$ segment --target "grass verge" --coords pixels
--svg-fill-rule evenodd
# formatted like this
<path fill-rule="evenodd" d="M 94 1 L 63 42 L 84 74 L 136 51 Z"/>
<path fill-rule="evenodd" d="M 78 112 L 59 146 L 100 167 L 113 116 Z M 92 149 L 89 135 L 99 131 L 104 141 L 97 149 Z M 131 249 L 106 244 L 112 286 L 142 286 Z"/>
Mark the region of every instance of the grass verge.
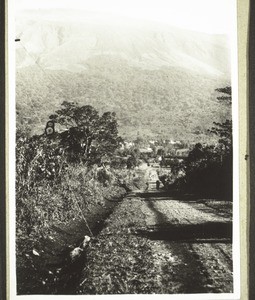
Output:
<path fill-rule="evenodd" d="M 142 201 L 138 199 L 131 199 L 125 198 L 123 202 L 119 205 L 107 221 L 107 225 L 95 239 L 93 239 L 87 253 L 86 260 L 86 264 L 77 293 L 80 294 L 118 294 L 151 293 L 154 289 L 156 292 L 160 288 L 156 279 L 157 272 L 153 265 L 152 253 L 150 245 L 152 242 L 147 239 L 134 234 L 136 229 L 142 227 L 146 226 L 145 217 L 141 212 Z"/>

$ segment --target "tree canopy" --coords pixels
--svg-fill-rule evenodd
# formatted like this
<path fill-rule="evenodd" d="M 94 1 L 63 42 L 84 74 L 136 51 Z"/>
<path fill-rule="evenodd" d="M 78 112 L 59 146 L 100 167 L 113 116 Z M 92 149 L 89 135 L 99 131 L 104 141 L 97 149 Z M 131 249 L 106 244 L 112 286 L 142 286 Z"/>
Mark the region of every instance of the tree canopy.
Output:
<path fill-rule="evenodd" d="M 225 121 L 221 123 L 217 122 L 213 122 L 214 126 L 208 131 L 218 136 L 219 138 L 218 143 L 222 146 L 225 153 L 223 154 L 227 154 L 232 153 L 232 120 L 230 119 L 226 119 Z M 221 102 L 224 102 L 227 107 L 228 105 L 229 109 L 231 109 L 232 101 L 232 93 L 231 88 L 232 87 L 229 86 L 215 90 L 228 96 L 222 96 L 216 98 Z"/>
<path fill-rule="evenodd" d="M 118 135 L 117 122 L 115 112 L 105 112 L 100 116 L 97 110 L 90 105 L 80 106 L 72 102 L 63 101 L 62 108 L 56 111 L 56 113 L 50 116 L 51 120 L 60 125 L 63 130 L 60 134 L 60 143 L 72 159 L 81 159 L 86 161 L 101 162 L 101 159 L 106 156 L 111 156 L 115 150 L 120 146 L 121 139 Z"/>

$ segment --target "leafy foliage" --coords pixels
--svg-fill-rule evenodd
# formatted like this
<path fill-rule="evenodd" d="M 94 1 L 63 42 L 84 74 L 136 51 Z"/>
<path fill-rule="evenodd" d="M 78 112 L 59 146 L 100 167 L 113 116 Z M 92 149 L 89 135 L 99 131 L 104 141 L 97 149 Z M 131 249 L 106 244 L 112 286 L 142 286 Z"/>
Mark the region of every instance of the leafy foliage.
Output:
<path fill-rule="evenodd" d="M 56 114 L 50 116 L 50 119 L 67 129 L 67 130 L 59 134 L 60 140 L 60 144 L 72 159 L 73 160 L 80 160 L 100 163 L 103 156 L 111 156 L 119 146 L 121 139 L 118 135 L 116 113 L 106 112 L 100 117 L 97 110 L 90 105 L 80 106 L 76 104 L 64 101 L 62 105 L 62 109 L 56 111 Z"/>
<path fill-rule="evenodd" d="M 18 113 L 17 120 L 23 127 L 27 126 L 33 133 L 41 134 L 48 115 L 59 108 L 62 102 L 71 100 L 81 105 L 92 105 L 101 113 L 115 110 L 121 136 L 128 139 L 136 139 L 138 130 L 144 138 L 182 139 L 199 142 L 202 138 L 205 142 L 212 138 L 207 131 L 208 126 L 213 125 L 211 121 L 222 122 L 229 117 L 229 110 L 223 103 L 219 103 L 216 98 L 218 93 L 215 88 L 226 83 L 224 79 L 208 77 L 173 68 L 164 68 L 156 70 L 145 70 L 129 66 L 125 62 L 103 61 L 99 62 L 90 60 L 86 62 L 88 70 L 80 73 L 72 73 L 65 71 L 54 71 L 46 70 L 47 76 L 35 67 L 25 68 L 17 71 L 17 109 Z M 196 135 L 197 129 L 201 133 Z"/>
<path fill-rule="evenodd" d="M 217 127 L 212 127 L 210 130 L 210 132 L 218 136 L 219 138 L 218 142 L 224 152 L 230 154 L 232 150 L 232 121 L 230 120 L 226 120 L 226 121 L 222 123 L 218 123 L 214 122 L 214 125 Z"/>
<path fill-rule="evenodd" d="M 222 150 L 224 154 L 228 154 L 230 155 L 232 151 L 232 120 L 228 119 L 221 123 L 218 122 L 214 122 L 215 127 L 213 127 L 208 131 L 218 136 L 219 138 L 218 142 L 221 147 L 221 152 Z M 217 98 L 220 102 L 224 102 L 226 106 L 230 109 L 231 108 L 232 100 L 232 96 L 231 98 L 232 93 L 231 88 L 232 87 L 228 86 L 227 87 L 219 89 L 216 91 L 227 94 L 227 97 L 219 97 Z"/>
<path fill-rule="evenodd" d="M 48 261 L 48 251 L 52 251 L 54 257 L 56 250 L 54 247 L 59 247 L 58 240 L 53 243 L 53 239 L 46 248 L 46 241 L 53 237 L 59 238 L 58 230 L 55 233 L 55 228 L 69 228 L 75 225 L 84 224 L 84 216 L 91 226 L 97 226 L 103 213 L 110 213 L 107 209 L 107 204 L 119 201 L 126 193 L 126 186 L 131 190 L 134 185 L 143 184 L 142 181 L 135 180 L 134 171 L 125 169 L 118 169 L 94 165 L 87 167 L 82 163 L 73 165 L 67 162 L 61 172 L 56 172 L 52 174 L 52 169 L 42 170 L 45 164 L 41 160 L 41 150 L 43 146 L 39 147 L 37 138 L 34 151 L 31 150 L 28 144 L 24 144 L 19 139 L 17 150 L 18 163 L 16 181 L 17 179 L 16 189 L 16 236 L 17 258 L 18 292 L 24 294 L 30 293 L 51 292 L 56 288 L 56 282 L 52 282 L 52 286 L 43 285 L 42 282 L 47 276 L 48 271 L 44 263 Z M 66 242 L 62 245 L 63 249 L 69 247 L 70 243 L 70 234 L 66 234 Z M 37 261 L 31 253 L 32 249 L 36 249 L 40 254 L 40 256 Z M 77 235 L 74 231 L 75 243 L 82 236 L 84 229 Z M 24 156 L 27 160 L 30 156 L 34 158 L 30 161 L 23 161 Z M 51 152 L 47 152 L 48 158 L 52 157 Z M 45 137 L 41 137 L 39 140 L 44 141 Z M 49 178 L 44 177 L 50 172 Z M 59 163 L 64 162 L 60 159 Z M 125 181 L 125 187 L 122 185 Z M 26 270 L 26 276 L 23 275 Z M 55 164 L 58 165 L 55 159 Z M 48 249 L 49 246 L 53 248 Z"/>
<path fill-rule="evenodd" d="M 188 157 L 183 162 L 172 165 L 173 170 L 171 179 L 168 180 L 173 184 L 167 185 L 171 188 L 173 188 L 183 192 L 189 192 L 197 194 L 201 194 L 210 196 L 225 197 L 231 199 L 232 197 L 232 138 L 232 121 L 228 119 L 222 123 L 214 122 L 215 127 L 213 127 L 208 131 L 212 134 L 216 135 L 218 138 L 218 142 L 214 145 L 202 145 L 201 143 L 197 143 L 189 153 Z M 225 92 L 231 98 L 231 87 L 227 87 L 222 89 L 218 89 L 219 92 Z M 231 106 L 231 99 L 227 99 L 226 105 Z M 165 184 L 166 179 L 164 176 L 163 180 Z M 182 172 L 182 176 L 177 176 Z M 222 101 L 221 97 L 218 101 Z"/>
<path fill-rule="evenodd" d="M 231 198 L 232 192 L 232 162 L 230 154 L 222 151 L 222 147 L 207 146 L 205 147 L 201 147 L 198 152 L 196 146 L 193 151 L 191 151 L 186 163 L 186 174 L 185 181 L 186 188 L 189 191 L 196 193 L 201 193 L 210 196 L 215 196 Z"/>
<path fill-rule="evenodd" d="M 135 149 L 131 149 L 129 159 L 128 157 L 127 164 L 127 168 L 130 169 L 131 169 L 138 166 L 140 161 L 139 160 L 140 156 L 140 152 L 138 148 L 133 148 Z"/>
<path fill-rule="evenodd" d="M 16 179 L 17 183 L 16 185 L 18 189 L 23 189 L 26 185 L 28 190 L 36 181 L 47 179 L 55 179 L 60 178 L 62 172 L 65 168 L 67 166 L 66 161 L 61 152 L 61 148 L 59 145 L 58 140 L 52 139 L 42 135 L 40 136 L 34 136 L 30 138 L 21 138 L 17 139 L 16 148 Z"/>
<path fill-rule="evenodd" d="M 16 147 L 16 203 L 17 253 L 18 283 L 22 282 L 19 288 L 29 283 L 23 281 L 22 270 L 30 268 L 23 262 L 32 248 L 41 249 L 43 241 L 51 234 L 54 226 L 68 225 L 76 220 L 88 219 L 92 225 L 95 212 L 106 207 L 106 200 L 121 199 L 131 185 L 143 184 L 133 176 L 133 170 L 120 170 L 116 164 L 115 168 L 111 167 L 114 152 L 118 147 L 121 140 L 118 136 L 117 123 L 114 113 L 107 112 L 101 115 L 91 106 L 78 106 L 73 103 L 65 102 L 62 109 L 56 111 L 56 114 L 51 116 L 51 120 L 58 125 L 60 129 L 67 128 L 63 131 L 47 136 L 46 134 L 29 136 L 23 130 L 22 126 L 17 130 Z M 37 282 L 33 288 L 35 290 L 41 284 Z M 37 276 L 33 281 L 38 280 Z"/>

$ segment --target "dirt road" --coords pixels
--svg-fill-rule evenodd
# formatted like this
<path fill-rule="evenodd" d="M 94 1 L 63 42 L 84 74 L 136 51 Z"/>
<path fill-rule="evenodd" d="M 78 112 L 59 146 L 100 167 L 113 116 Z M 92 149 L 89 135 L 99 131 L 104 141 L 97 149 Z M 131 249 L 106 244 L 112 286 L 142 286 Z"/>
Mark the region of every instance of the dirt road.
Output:
<path fill-rule="evenodd" d="M 146 218 L 146 226 L 137 230 L 138 234 L 146 237 L 153 241 L 151 244 L 153 255 L 153 260 L 154 266 L 158 271 L 157 279 L 165 288 L 163 293 L 228 293 L 233 291 L 232 244 L 232 228 L 231 203 L 224 201 L 204 199 L 197 199 L 187 196 L 182 198 L 170 197 L 163 192 L 155 190 L 155 183 L 151 182 L 147 191 L 138 195 L 143 202 L 141 209 Z"/>
<path fill-rule="evenodd" d="M 156 190 L 156 182 L 151 179 L 149 185 L 145 191 L 137 190 L 132 192 L 124 199 L 107 220 L 103 229 L 97 237 L 93 239 L 86 256 L 86 264 L 77 290 L 77 294 L 184 294 L 207 293 L 233 293 L 232 254 L 232 203 L 213 199 L 200 199 L 187 195 L 183 197 L 172 197 L 162 189 Z M 151 171 L 148 175 L 154 175 Z"/>

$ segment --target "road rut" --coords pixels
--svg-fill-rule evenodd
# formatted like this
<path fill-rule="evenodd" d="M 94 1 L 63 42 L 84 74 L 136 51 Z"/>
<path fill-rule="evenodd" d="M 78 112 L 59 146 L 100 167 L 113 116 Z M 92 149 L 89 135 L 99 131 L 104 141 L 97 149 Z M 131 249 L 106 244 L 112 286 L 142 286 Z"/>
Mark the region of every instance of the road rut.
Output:
<path fill-rule="evenodd" d="M 230 203 L 213 199 L 180 199 L 167 196 L 163 193 L 151 187 L 146 192 L 140 195 L 143 202 L 141 209 L 146 218 L 146 227 L 138 229 L 138 233 L 154 241 L 152 242 L 153 262 L 155 267 L 158 271 L 157 280 L 161 282 L 164 287 L 164 292 L 175 293 L 228 293 L 233 292 L 232 240 L 232 219 L 231 214 L 226 207 Z"/>

